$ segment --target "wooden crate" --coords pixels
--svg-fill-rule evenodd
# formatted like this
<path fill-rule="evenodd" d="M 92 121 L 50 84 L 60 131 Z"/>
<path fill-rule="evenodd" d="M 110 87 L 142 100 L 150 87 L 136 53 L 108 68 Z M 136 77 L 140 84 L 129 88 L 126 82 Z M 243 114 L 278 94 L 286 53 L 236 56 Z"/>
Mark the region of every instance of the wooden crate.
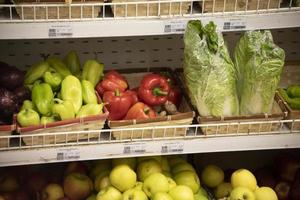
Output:
<path fill-rule="evenodd" d="M 281 78 L 280 86 L 285 88 L 289 85 L 291 85 L 295 84 L 300 85 L 300 61 L 288 61 L 290 62 L 286 62 L 284 69 L 283 74 Z M 296 110 L 291 108 L 284 100 L 279 93 L 277 93 L 278 97 L 283 101 L 286 108 L 288 112 L 286 119 L 294 120 L 295 119 L 300 119 L 300 110 Z M 287 123 L 288 127 L 292 129 L 293 130 L 300 130 L 300 122 L 295 122 L 293 123 Z"/>
<path fill-rule="evenodd" d="M 158 3 L 152 3 L 150 2 L 154 0 L 147 0 L 151 3 L 147 4 L 148 3 L 137 4 L 128 4 L 127 7 L 127 14 L 126 11 L 126 5 L 113 5 L 112 8 L 115 17 L 125 17 L 152 16 L 173 15 L 181 15 L 186 14 L 188 13 L 191 2 L 175 2 L 171 3 L 169 2 L 165 2 L 162 0 Z M 112 0 L 113 3 L 138 2 L 142 0 Z"/>
<path fill-rule="evenodd" d="M 270 114 L 264 113 L 266 114 L 261 114 L 240 116 L 224 117 L 204 116 L 200 116 L 196 108 L 195 110 L 197 115 L 197 120 L 199 124 L 202 124 L 206 126 L 201 127 L 203 134 L 227 134 L 242 133 L 267 132 L 276 131 L 280 129 L 282 125 L 281 123 L 259 123 L 261 122 L 276 121 L 284 119 L 287 114 L 287 112 L 283 103 L 277 96 L 275 96 L 273 105 L 272 110 Z M 187 91 L 184 81 L 182 68 L 176 70 L 177 75 L 180 79 L 181 83 L 185 89 L 183 90 Z M 255 124 L 242 124 L 246 122 L 258 122 Z M 188 96 L 187 92 L 184 95 Z M 213 124 L 219 124 L 217 126 Z"/>
<path fill-rule="evenodd" d="M 192 124 L 193 119 L 195 115 L 194 111 L 190 107 L 187 99 L 183 98 L 179 110 L 178 114 L 163 116 L 159 116 L 153 119 L 137 120 L 116 120 L 108 122 L 110 129 L 133 128 L 141 128 L 157 126 L 164 126 L 187 125 Z M 130 131 L 122 130 L 124 131 L 112 131 L 112 135 L 118 140 L 123 139 L 152 138 L 171 137 L 182 136 L 186 135 L 188 129 L 184 128 L 169 128 L 167 129 L 154 129 Z M 147 69 L 127 69 L 119 71 L 127 80 L 131 88 L 137 87 L 142 79 L 144 75 L 150 72 L 169 72 L 170 75 L 173 75 L 171 70 L 168 68 L 153 68 L 148 71 Z"/>
<path fill-rule="evenodd" d="M 272 9 L 279 8 L 281 0 L 206 0 L 204 1 L 199 1 L 199 3 L 202 8 L 203 5 L 204 9 L 204 12 L 225 12 L 238 11 L 253 10 Z"/>

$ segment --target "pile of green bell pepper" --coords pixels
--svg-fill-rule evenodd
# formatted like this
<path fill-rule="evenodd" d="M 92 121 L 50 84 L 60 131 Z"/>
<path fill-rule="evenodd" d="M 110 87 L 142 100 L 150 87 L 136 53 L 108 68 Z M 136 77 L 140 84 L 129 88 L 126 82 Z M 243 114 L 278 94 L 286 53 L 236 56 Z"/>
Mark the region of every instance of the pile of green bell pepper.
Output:
<path fill-rule="evenodd" d="M 60 120 L 64 120 L 84 117 L 92 115 L 97 115 L 103 113 L 103 103 L 98 104 L 98 99 L 95 90 L 95 85 L 102 79 L 103 73 L 103 65 L 95 60 L 89 60 L 85 62 L 82 70 L 81 70 L 79 58 L 75 51 L 70 51 L 63 60 L 56 57 L 50 57 L 43 61 L 33 65 L 29 69 L 26 73 L 24 83 L 31 91 L 31 99 L 25 100 L 23 103 L 17 116 L 18 123 L 22 126 L 28 126 L 51 123 Z"/>

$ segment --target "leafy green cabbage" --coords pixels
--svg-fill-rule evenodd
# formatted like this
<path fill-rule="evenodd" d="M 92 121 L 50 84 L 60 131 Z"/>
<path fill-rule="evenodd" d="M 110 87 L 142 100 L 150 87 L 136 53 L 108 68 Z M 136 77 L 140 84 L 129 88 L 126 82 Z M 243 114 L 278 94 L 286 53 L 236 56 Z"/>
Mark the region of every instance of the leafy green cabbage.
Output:
<path fill-rule="evenodd" d="M 234 55 L 234 60 L 238 75 L 237 81 L 240 104 L 240 114 L 243 115 L 263 113 L 270 113 L 272 108 L 276 89 L 280 80 L 280 77 L 284 64 L 285 55 L 284 50 L 275 45 L 270 31 L 249 31 L 242 36 L 235 48 Z"/>
<path fill-rule="evenodd" d="M 201 116 L 230 116 L 239 114 L 239 108 L 236 85 L 236 70 L 231 59 L 227 48 L 224 42 L 222 34 L 216 31 L 216 26 L 212 21 L 205 26 L 203 26 L 199 20 L 193 20 L 188 22 L 184 37 L 184 42 L 185 46 L 184 51 L 184 59 L 183 70 L 185 82 L 191 102 L 197 109 Z"/>

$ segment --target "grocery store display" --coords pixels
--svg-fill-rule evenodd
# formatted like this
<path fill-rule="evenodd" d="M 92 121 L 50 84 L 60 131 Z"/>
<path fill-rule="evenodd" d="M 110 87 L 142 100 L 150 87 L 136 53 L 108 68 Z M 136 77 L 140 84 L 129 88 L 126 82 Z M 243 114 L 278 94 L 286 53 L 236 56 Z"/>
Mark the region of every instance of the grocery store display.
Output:
<path fill-rule="evenodd" d="M 234 56 L 235 66 L 237 70 L 237 85 L 240 102 L 240 115 L 247 115 L 263 113 L 271 113 L 275 94 L 281 75 L 284 64 L 285 56 L 284 50 L 279 47 L 274 43 L 272 35 L 270 31 L 247 31 L 240 39 L 235 47 Z"/>
<path fill-rule="evenodd" d="M 236 75 L 234 65 L 231 59 L 223 38 L 222 34 L 216 31 L 216 26 L 212 21 L 206 25 L 204 27 L 199 20 L 195 20 L 188 22 L 184 37 L 185 48 L 184 49 L 184 59 L 183 70 L 185 83 L 188 91 L 187 91 L 193 105 L 202 116 L 230 116 L 239 114 L 239 106 L 236 88 Z"/>

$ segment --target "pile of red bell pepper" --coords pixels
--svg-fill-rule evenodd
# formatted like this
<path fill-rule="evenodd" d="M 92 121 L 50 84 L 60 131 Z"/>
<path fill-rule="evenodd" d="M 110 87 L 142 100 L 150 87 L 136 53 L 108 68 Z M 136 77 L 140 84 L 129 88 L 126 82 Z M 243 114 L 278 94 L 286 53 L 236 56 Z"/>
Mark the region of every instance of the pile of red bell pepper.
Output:
<path fill-rule="evenodd" d="M 139 87 L 133 89 L 129 89 L 128 83 L 124 76 L 113 70 L 105 74 L 104 78 L 96 85 L 96 89 L 102 98 L 109 112 L 109 120 L 119 120 L 144 119 L 155 118 L 157 115 L 153 108 L 155 106 L 161 106 L 168 102 L 172 102 L 178 108 L 180 104 L 182 96 L 180 88 L 177 86 L 176 82 L 169 77 L 163 74 L 151 73 L 145 75 L 140 83 Z"/>

